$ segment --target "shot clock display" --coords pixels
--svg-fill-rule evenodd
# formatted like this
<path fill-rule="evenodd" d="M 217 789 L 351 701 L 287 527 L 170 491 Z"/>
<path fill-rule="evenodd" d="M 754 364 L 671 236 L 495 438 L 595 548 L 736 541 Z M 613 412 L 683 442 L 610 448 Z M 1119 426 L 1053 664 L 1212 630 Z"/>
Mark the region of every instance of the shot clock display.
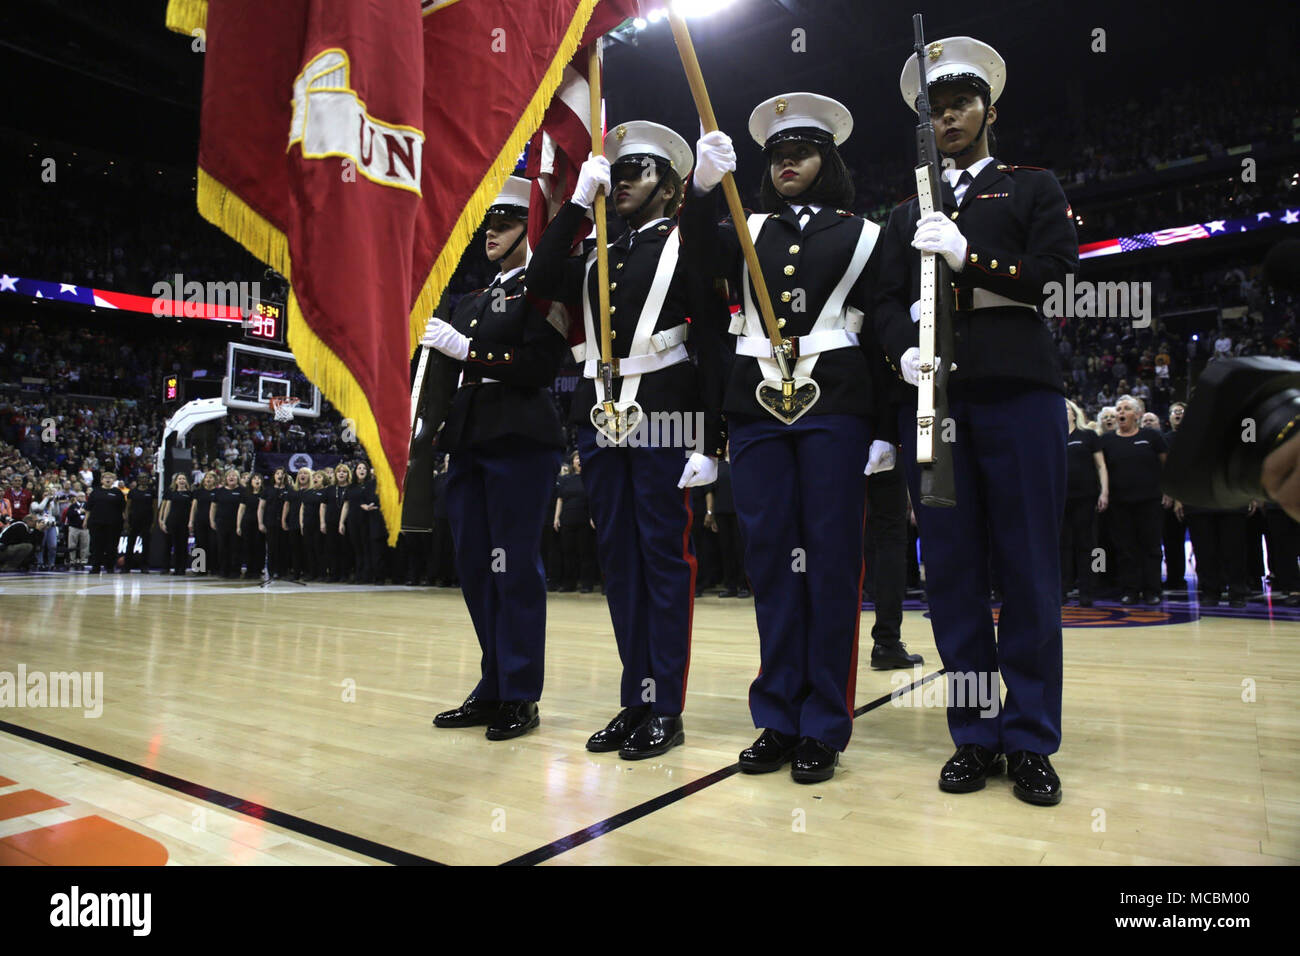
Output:
<path fill-rule="evenodd" d="M 284 329 L 285 311 L 283 304 L 260 299 L 250 313 L 244 325 L 245 338 L 270 344 L 284 345 L 285 333 Z"/>
<path fill-rule="evenodd" d="M 180 380 L 178 375 L 174 374 L 169 374 L 164 377 L 163 388 L 163 402 L 170 403 L 178 401 L 180 396 Z"/>

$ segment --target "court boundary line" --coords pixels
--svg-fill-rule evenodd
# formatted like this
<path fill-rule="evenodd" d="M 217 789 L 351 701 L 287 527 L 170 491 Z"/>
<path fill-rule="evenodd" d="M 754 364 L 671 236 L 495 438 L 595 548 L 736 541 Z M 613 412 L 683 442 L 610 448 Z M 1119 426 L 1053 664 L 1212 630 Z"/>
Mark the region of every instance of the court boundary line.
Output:
<path fill-rule="evenodd" d="M 446 866 L 440 862 L 350 833 L 342 831 L 220 791 L 103 752 L 0 719 L 0 730 L 25 740 L 87 760 L 112 770 L 142 779 L 168 789 L 240 814 L 254 818 L 292 832 L 393 865 Z"/>
<path fill-rule="evenodd" d="M 739 762 L 719 769 L 670 791 L 666 792 L 526 853 L 503 862 L 499 866 L 533 866 L 551 859 L 577 847 L 581 846 L 731 777 L 740 772 Z M 897 689 L 855 709 L 853 713 L 854 720 L 894 698 L 909 692 L 939 677 L 945 671 L 941 669 L 912 682 L 906 687 Z"/>

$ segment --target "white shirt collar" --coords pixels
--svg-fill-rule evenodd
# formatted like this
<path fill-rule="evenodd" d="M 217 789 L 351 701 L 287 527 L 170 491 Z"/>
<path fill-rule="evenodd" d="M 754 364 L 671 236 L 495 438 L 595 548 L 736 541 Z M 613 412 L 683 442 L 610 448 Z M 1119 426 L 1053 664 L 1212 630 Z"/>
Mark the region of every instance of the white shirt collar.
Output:
<path fill-rule="evenodd" d="M 947 180 L 950 185 L 955 187 L 963 171 L 970 172 L 972 180 L 979 175 L 983 168 L 994 161 L 994 157 L 990 156 L 977 161 L 973 163 L 965 170 L 958 169 L 954 168 L 944 169 L 942 173 L 943 177 Z"/>
<path fill-rule="evenodd" d="M 636 230 L 638 232 L 644 231 L 661 223 L 670 221 L 668 217 L 661 217 L 648 222 Z"/>
<path fill-rule="evenodd" d="M 819 204 L 798 204 L 792 203 L 791 205 L 797 217 L 801 215 L 805 209 L 811 212 L 814 216 L 820 212 L 823 207 Z"/>
<path fill-rule="evenodd" d="M 494 279 L 492 284 L 498 285 L 502 285 L 521 272 L 527 267 L 521 266 L 513 269 L 505 273 L 501 273 Z"/>

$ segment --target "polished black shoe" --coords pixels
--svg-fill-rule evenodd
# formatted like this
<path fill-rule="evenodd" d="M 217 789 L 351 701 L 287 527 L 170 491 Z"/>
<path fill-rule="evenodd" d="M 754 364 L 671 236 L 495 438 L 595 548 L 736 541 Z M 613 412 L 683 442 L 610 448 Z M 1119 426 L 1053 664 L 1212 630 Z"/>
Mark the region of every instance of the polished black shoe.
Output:
<path fill-rule="evenodd" d="M 683 743 L 685 739 L 683 724 L 680 715 L 655 715 L 650 717 L 633 730 L 619 750 L 619 757 L 626 760 L 638 760 L 663 754 L 674 747 Z"/>
<path fill-rule="evenodd" d="M 454 728 L 487 725 L 493 722 L 501 707 L 500 702 L 483 700 L 470 696 L 460 707 L 437 714 L 433 720 L 434 726 L 441 728 Z"/>
<path fill-rule="evenodd" d="M 1157 606 L 1161 604 L 1163 600 L 1162 595 L 1153 593 L 1146 596 L 1144 600 L 1144 603 L 1149 606 Z"/>
<path fill-rule="evenodd" d="M 838 752 L 822 742 L 810 737 L 806 737 L 801 740 L 794 754 L 791 766 L 791 777 L 797 783 L 813 783 L 832 779 L 838 758 Z"/>
<path fill-rule="evenodd" d="M 1123 605 L 1133 605 L 1137 603 L 1137 596 L 1130 594 L 1126 594 L 1121 597 L 1120 602 Z"/>
<path fill-rule="evenodd" d="M 738 590 L 729 588 L 719 592 L 717 596 L 720 598 L 734 598 L 738 596 Z"/>
<path fill-rule="evenodd" d="M 589 751 L 598 753 L 609 752 L 619 749 L 631 733 L 650 717 L 650 706 L 624 708 L 601 730 L 592 735 L 587 742 L 586 747 Z"/>
<path fill-rule="evenodd" d="M 922 655 L 908 653 L 905 644 L 900 641 L 874 644 L 871 654 L 871 668 L 877 670 L 881 670 L 907 668 L 924 665 Z"/>
<path fill-rule="evenodd" d="M 938 784 L 941 790 L 952 793 L 965 793 L 984 789 L 987 777 L 1000 774 L 1004 768 L 1004 763 L 999 753 L 977 744 L 960 744 L 955 753 L 942 767 Z"/>
<path fill-rule="evenodd" d="M 736 596 L 741 599 L 746 599 L 752 597 L 752 594 L 750 590 L 746 588 L 741 588 L 738 592 Z"/>
<path fill-rule="evenodd" d="M 1008 754 L 1008 774 L 1013 783 L 1013 793 L 1021 800 L 1035 805 L 1053 806 L 1059 804 L 1062 798 L 1062 789 L 1059 777 L 1053 769 L 1047 756 L 1027 751 L 1019 751 Z"/>
<path fill-rule="evenodd" d="M 490 740 L 506 740 L 520 736 L 537 727 L 540 721 L 537 703 L 532 701 L 512 701 L 501 703 L 496 719 L 491 722 L 486 731 L 486 737 Z"/>
<path fill-rule="evenodd" d="M 784 734 L 767 728 L 752 745 L 740 753 L 739 758 L 740 769 L 745 773 L 756 774 L 775 772 L 792 760 L 801 740 L 797 736 Z"/>

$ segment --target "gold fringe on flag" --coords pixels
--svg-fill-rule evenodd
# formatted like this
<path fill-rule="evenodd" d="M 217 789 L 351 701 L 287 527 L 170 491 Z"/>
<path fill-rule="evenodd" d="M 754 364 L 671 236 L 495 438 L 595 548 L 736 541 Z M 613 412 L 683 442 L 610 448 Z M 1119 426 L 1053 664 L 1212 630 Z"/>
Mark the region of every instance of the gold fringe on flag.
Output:
<path fill-rule="evenodd" d="M 193 36 L 196 31 L 205 31 L 208 8 L 208 0 L 169 0 L 167 8 L 165 25 L 168 29 L 181 34 Z"/>
<path fill-rule="evenodd" d="M 410 317 L 410 338 L 412 355 L 418 346 L 429 319 L 469 243 L 480 226 L 487 209 L 499 193 L 505 181 L 512 172 L 523 149 L 540 126 L 546 110 L 563 78 L 564 69 L 573 58 L 599 0 L 581 0 L 570 25 L 537 90 L 486 176 L 464 207 L 415 302 Z"/>

